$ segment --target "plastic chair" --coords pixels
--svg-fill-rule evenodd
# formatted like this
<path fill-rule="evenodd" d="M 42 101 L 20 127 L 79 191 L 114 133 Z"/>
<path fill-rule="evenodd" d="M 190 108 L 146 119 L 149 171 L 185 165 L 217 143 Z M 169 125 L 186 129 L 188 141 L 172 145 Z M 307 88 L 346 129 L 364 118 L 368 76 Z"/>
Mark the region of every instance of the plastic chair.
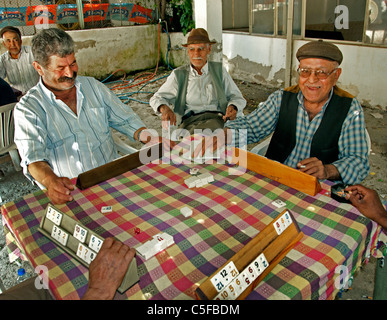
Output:
<path fill-rule="evenodd" d="M 21 160 L 15 143 L 14 142 L 14 127 L 13 110 L 17 102 L 11 103 L 6 105 L 0 106 L 0 115 L 1 115 L 0 119 L 1 123 L 0 134 L 0 155 L 4 154 L 9 153 L 11 159 L 16 171 L 21 171 L 22 169 L 20 165 Z"/>

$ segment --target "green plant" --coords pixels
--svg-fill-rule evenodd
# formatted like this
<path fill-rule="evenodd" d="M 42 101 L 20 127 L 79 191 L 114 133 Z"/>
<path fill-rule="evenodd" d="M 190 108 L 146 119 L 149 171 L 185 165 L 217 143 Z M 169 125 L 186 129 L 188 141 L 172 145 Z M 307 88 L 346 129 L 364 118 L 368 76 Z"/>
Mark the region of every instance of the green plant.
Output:
<path fill-rule="evenodd" d="M 193 28 L 195 27 L 195 23 L 193 19 L 193 15 L 192 0 L 183 0 L 181 3 L 181 0 L 173 0 L 171 1 L 172 9 L 173 7 L 175 13 L 180 17 L 180 21 L 181 29 L 184 35 L 188 32 Z"/>

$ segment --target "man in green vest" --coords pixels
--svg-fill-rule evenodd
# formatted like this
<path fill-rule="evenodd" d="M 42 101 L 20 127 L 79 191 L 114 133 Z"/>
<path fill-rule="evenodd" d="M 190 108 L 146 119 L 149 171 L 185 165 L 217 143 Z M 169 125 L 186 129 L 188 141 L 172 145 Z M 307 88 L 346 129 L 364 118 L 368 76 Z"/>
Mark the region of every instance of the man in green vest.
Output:
<path fill-rule="evenodd" d="M 213 62 L 207 61 L 211 52 L 211 46 L 217 42 L 210 41 L 207 31 L 201 28 L 191 30 L 187 43 L 182 45 L 187 48 L 187 52 L 190 60 L 190 64 L 179 67 L 172 72 L 165 82 L 150 100 L 150 104 L 156 113 L 160 115 L 163 124 L 168 122 L 172 125 L 179 125 L 179 128 L 185 129 L 192 135 L 195 129 L 209 129 L 214 130 L 224 127 L 224 123 L 228 120 L 234 120 L 237 116 L 243 116 L 243 112 L 246 102 L 237 86 L 220 62 Z"/>
<path fill-rule="evenodd" d="M 341 181 L 347 184 L 353 184 L 360 183 L 367 175 L 369 171 L 369 164 L 368 155 L 369 149 L 363 111 L 359 101 L 351 95 L 336 86 L 342 70 L 339 66 L 343 59 L 342 53 L 338 47 L 331 43 L 320 40 L 307 43 L 298 49 L 296 56 L 300 63 L 298 68 L 299 80 L 297 85 L 274 92 L 249 115 L 229 122 L 225 125 L 233 134 L 233 141 L 240 141 L 239 133 L 245 131 L 247 144 L 257 142 L 273 133 L 267 152 L 265 156 L 318 178 Z"/>

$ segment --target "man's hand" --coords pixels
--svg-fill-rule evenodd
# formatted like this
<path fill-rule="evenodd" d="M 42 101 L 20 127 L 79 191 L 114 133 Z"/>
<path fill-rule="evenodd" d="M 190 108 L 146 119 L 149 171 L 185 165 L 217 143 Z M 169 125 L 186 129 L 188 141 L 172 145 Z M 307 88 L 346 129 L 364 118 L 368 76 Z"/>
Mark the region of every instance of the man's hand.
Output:
<path fill-rule="evenodd" d="M 377 192 L 371 189 L 365 187 L 361 185 L 355 185 L 353 186 L 349 186 L 344 190 L 347 192 L 346 199 L 350 201 L 354 207 L 355 207 L 365 216 L 381 225 L 385 229 L 387 229 L 387 213 L 382 204 L 379 197 Z"/>
<path fill-rule="evenodd" d="M 328 179 L 340 179 L 340 175 L 337 169 L 334 165 L 330 164 L 324 165 L 321 160 L 315 157 L 311 157 L 313 158 L 308 158 L 301 161 L 297 164 L 297 168 L 301 171 L 310 175 L 314 176 L 319 179 L 323 180 Z"/>
<path fill-rule="evenodd" d="M 161 105 L 158 109 L 161 114 L 161 119 L 162 123 L 170 122 L 171 125 L 176 125 L 176 116 L 174 112 L 166 105 Z"/>
<path fill-rule="evenodd" d="M 46 183 L 47 191 L 48 196 L 53 204 L 63 204 L 65 203 L 73 200 L 73 197 L 71 195 L 71 191 L 74 190 L 74 185 L 72 184 L 70 179 L 65 177 L 57 177 L 55 178 L 50 180 L 50 182 L 44 182 Z"/>
<path fill-rule="evenodd" d="M 226 113 L 224 117 L 223 115 L 223 119 L 226 123 L 227 120 L 235 120 L 237 115 L 237 108 L 233 105 L 229 105 L 226 110 Z"/>
<path fill-rule="evenodd" d="M 58 177 L 52 170 L 48 163 L 43 161 L 40 161 L 32 163 L 28 166 L 28 170 L 34 179 L 40 183 L 47 188 L 47 192 L 48 196 L 53 204 L 63 204 L 69 201 L 73 200 L 71 193 L 74 189 L 74 185 L 72 184 L 70 179 L 66 177 Z"/>
<path fill-rule="evenodd" d="M 130 263 L 135 255 L 135 250 L 112 238 L 106 238 L 95 259 L 91 263 L 89 267 L 89 279 L 88 288 L 82 299 L 85 300 L 112 300 L 116 291 L 121 284 L 126 273 Z"/>

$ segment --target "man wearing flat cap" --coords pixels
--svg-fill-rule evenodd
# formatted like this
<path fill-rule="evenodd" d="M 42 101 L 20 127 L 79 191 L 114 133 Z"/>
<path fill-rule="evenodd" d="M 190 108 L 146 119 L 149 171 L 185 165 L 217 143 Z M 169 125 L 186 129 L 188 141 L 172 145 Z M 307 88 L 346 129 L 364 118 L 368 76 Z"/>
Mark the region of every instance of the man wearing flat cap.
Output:
<path fill-rule="evenodd" d="M 343 55 L 337 46 L 320 40 L 310 42 L 300 47 L 296 54 L 299 64 L 298 70 L 299 80 L 297 85 L 275 92 L 253 112 L 243 118 L 238 118 L 225 124 L 226 129 L 247 129 L 247 144 L 257 142 L 273 133 L 267 152 L 266 157 L 280 162 L 321 179 L 338 180 L 348 184 L 360 183 L 369 173 L 368 148 L 363 110 L 358 100 L 348 93 L 336 86 L 338 80 L 342 70 L 339 66 L 343 59 Z M 239 130 L 230 130 L 234 133 L 235 141 L 239 141 Z"/>
<path fill-rule="evenodd" d="M 223 128 L 226 120 L 232 120 L 239 116 L 243 116 L 243 112 L 246 102 L 237 86 L 220 62 L 209 62 L 208 58 L 211 52 L 211 45 L 217 42 L 210 41 L 207 31 L 201 28 L 191 30 L 186 43 L 182 45 L 187 48 L 187 52 L 191 63 L 178 68 L 172 71 L 172 72 L 165 82 L 150 100 L 150 105 L 156 113 L 161 116 L 162 121 L 170 122 L 171 125 L 179 125 L 179 128 L 186 129 L 192 135 L 195 129 L 207 129 L 215 130 L 219 128 Z"/>

